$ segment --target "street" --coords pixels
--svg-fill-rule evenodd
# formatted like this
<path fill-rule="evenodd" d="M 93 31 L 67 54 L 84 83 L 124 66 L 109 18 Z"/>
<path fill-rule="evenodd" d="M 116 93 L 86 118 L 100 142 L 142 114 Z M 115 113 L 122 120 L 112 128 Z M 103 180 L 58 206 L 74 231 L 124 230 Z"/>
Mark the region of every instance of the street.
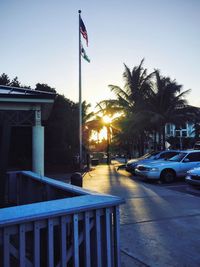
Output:
<path fill-rule="evenodd" d="M 156 266 L 160 267 L 179 266 L 200 266 L 200 195 L 198 191 L 192 192 L 188 191 L 187 186 L 182 181 L 175 184 L 167 185 L 143 182 L 138 179 L 133 177 L 123 169 L 118 169 L 115 161 L 111 166 L 103 165 L 96 166 L 95 169 L 85 175 L 83 183 L 84 188 L 86 188 L 103 193 L 115 195 L 119 196 L 125 199 L 126 203 L 120 207 L 121 241 L 121 251 L 122 267 L 143 266 Z"/>
<path fill-rule="evenodd" d="M 128 177 L 134 180 L 135 182 L 140 183 L 147 183 L 154 184 L 157 186 L 165 187 L 166 188 L 171 190 L 175 190 L 176 191 L 185 193 L 200 197 L 200 192 L 199 188 L 197 188 L 190 186 L 184 182 L 184 179 L 180 179 L 177 181 L 170 184 L 163 184 L 156 181 L 154 182 L 142 181 L 141 178 L 134 176 L 126 171 L 122 168 L 123 169 L 119 169 L 118 172 L 119 173 L 124 176 Z"/>

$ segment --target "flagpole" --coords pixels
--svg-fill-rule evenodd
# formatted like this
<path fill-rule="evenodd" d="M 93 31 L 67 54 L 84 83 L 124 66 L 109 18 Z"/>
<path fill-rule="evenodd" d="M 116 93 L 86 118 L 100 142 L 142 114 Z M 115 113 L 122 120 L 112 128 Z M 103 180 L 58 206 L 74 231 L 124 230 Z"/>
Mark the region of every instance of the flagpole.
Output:
<path fill-rule="evenodd" d="M 79 165 L 81 170 L 82 164 L 82 92 L 81 75 L 81 34 L 80 30 L 81 10 L 78 11 L 79 15 Z"/>

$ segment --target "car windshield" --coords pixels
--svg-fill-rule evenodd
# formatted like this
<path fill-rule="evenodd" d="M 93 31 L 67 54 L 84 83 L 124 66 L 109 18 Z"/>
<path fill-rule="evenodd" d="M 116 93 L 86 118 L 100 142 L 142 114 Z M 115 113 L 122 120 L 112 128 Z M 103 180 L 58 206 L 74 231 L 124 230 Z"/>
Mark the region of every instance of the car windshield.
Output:
<path fill-rule="evenodd" d="M 152 153 L 148 153 L 141 157 L 141 159 L 151 159 L 155 157 L 156 155 L 160 153 L 161 152 L 150 152 Z"/>
<path fill-rule="evenodd" d="M 148 158 L 150 155 L 150 153 L 148 153 L 138 158 L 137 159 L 139 160 Z"/>
<path fill-rule="evenodd" d="M 150 152 L 148 153 L 147 153 L 142 156 L 138 158 L 129 160 L 128 162 L 130 163 L 141 160 L 146 159 L 154 159 L 155 156 L 159 153 L 161 152 Z"/>
<path fill-rule="evenodd" d="M 179 162 L 188 154 L 186 153 L 182 153 L 182 152 L 178 154 L 167 160 L 170 161 Z"/>
<path fill-rule="evenodd" d="M 149 153 L 148 159 L 155 159 L 156 157 L 160 152 L 160 151 L 156 152 Z"/>
<path fill-rule="evenodd" d="M 138 160 L 149 159 L 153 159 L 161 152 L 159 151 L 155 152 L 151 152 L 147 153 L 144 155 L 136 159 Z"/>

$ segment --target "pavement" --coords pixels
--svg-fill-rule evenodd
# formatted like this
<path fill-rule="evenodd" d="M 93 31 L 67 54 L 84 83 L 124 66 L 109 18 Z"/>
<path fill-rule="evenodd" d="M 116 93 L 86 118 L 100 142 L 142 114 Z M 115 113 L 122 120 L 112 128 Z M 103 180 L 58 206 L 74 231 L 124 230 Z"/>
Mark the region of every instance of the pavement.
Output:
<path fill-rule="evenodd" d="M 200 267 L 200 199 L 199 197 L 161 187 L 156 184 L 143 183 L 139 183 L 131 177 L 124 176 L 118 169 L 119 164 L 115 161 L 114 164 L 109 166 L 105 165 L 99 165 L 92 171 L 85 174 L 83 181 L 83 187 L 98 192 L 119 196 L 125 199 L 126 203 L 120 206 L 121 262 L 122 267 L 142 267 L 146 266 L 159 267 Z"/>
<path fill-rule="evenodd" d="M 145 267 L 149 266 L 154 267 L 200 267 L 200 197 L 172 190 L 158 185 L 135 181 L 131 176 L 124 175 L 122 170 L 119 169 L 120 163 L 114 160 L 112 165 L 99 165 L 94 168 L 83 176 L 83 187 L 94 191 L 119 196 L 125 199 L 126 203 L 120 206 L 120 224 L 121 246 L 121 267 Z M 69 175 L 63 174 L 64 176 L 58 175 L 51 178 L 60 179 L 69 182 Z"/>

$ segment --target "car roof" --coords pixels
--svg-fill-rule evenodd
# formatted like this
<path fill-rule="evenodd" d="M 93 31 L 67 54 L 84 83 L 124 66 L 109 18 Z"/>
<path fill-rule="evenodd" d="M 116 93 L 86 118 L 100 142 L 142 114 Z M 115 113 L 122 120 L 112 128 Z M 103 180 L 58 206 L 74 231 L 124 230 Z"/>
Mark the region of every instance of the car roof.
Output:
<path fill-rule="evenodd" d="M 163 152 L 180 152 L 181 150 L 176 149 L 178 150 L 173 149 L 175 150 L 171 149 L 170 150 L 166 150 L 160 151 L 160 153 Z"/>
<path fill-rule="evenodd" d="M 172 149 L 168 150 L 159 151 L 156 155 L 159 155 L 171 152 L 177 152 L 178 153 L 182 151 L 180 150 L 170 150 Z"/>
<path fill-rule="evenodd" d="M 187 150 L 181 150 L 180 152 L 192 153 L 193 152 L 197 153 L 200 152 L 200 150 L 194 149 L 189 149 Z"/>

